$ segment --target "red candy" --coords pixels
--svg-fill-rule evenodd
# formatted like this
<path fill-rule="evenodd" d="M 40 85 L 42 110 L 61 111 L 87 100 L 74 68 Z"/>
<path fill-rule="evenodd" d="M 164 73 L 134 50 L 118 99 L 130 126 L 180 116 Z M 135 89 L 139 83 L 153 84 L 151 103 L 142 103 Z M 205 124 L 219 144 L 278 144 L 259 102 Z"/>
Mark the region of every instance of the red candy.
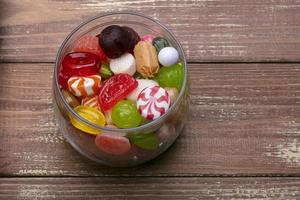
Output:
<path fill-rule="evenodd" d="M 112 76 L 113 77 L 109 78 L 106 82 L 104 82 L 100 89 L 99 98 L 99 103 L 101 108 L 105 111 L 109 110 L 110 109 L 119 101 L 123 99 L 138 86 L 138 82 L 131 76 L 127 74 L 121 74 L 123 73 Z"/>
<path fill-rule="evenodd" d="M 113 155 L 121 155 L 126 153 L 130 150 L 131 146 L 129 141 L 127 138 L 120 135 L 114 134 L 104 133 L 96 136 L 95 141 L 96 146 L 105 153 Z"/>
<path fill-rule="evenodd" d="M 73 52 L 66 55 L 63 60 L 59 75 L 59 85 L 63 88 L 67 88 L 67 82 L 70 77 L 75 76 L 88 76 L 98 74 L 99 69 L 101 64 L 100 60 L 98 56 L 92 53 L 84 52 Z"/>
<path fill-rule="evenodd" d="M 74 51 L 79 52 L 86 52 L 95 54 L 99 57 L 101 61 L 106 61 L 107 59 L 106 55 L 105 54 L 101 48 L 98 41 L 98 37 L 90 35 L 84 35 L 74 43 Z"/>

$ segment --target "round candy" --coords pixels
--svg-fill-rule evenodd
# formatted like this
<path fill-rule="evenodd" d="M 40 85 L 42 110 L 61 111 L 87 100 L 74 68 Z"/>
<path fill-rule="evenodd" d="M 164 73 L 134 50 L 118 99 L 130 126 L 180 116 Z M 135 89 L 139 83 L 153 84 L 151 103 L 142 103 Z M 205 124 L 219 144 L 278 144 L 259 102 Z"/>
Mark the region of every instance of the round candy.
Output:
<path fill-rule="evenodd" d="M 105 124 L 105 118 L 101 111 L 98 110 L 98 109 L 91 107 L 82 105 L 75 107 L 74 111 L 82 117 L 90 122 L 99 126 L 104 126 Z M 73 126 L 82 131 L 93 135 L 96 135 L 101 133 L 101 131 L 85 124 L 77 119 L 71 115 L 70 116 L 71 122 Z"/>
<path fill-rule="evenodd" d="M 91 75 L 93 76 L 83 77 L 71 77 L 68 81 L 69 91 L 73 94 L 78 97 L 84 97 L 93 95 L 98 93 L 100 86 L 101 80 L 101 76 L 97 75 Z"/>
<path fill-rule="evenodd" d="M 134 102 L 129 100 L 121 100 L 113 107 L 112 112 L 112 122 L 119 128 L 132 128 L 136 127 L 140 125 L 143 119 L 138 111 Z"/>
<path fill-rule="evenodd" d="M 125 30 L 121 27 L 117 25 L 111 25 L 102 30 L 102 31 L 98 37 L 99 37 L 99 42 L 100 46 L 108 57 L 111 58 L 116 58 L 128 51 L 130 43 L 131 37 L 131 35 Z"/>
<path fill-rule="evenodd" d="M 121 56 L 117 58 L 113 59 L 111 59 L 110 63 L 110 67 L 111 71 L 115 74 L 118 74 L 123 73 L 128 74 L 132 76 L 136 71 L 136 67 L 135 58 L 130 53 L 126 53 Z"/>
<path fill-rule="evenodd" d="M 108 79 L 107 81 L 103 83 L 100 89 L 99 96 L 98 94 L 100 107 L 105 111 L 109 110 L 110 109 L 119 101 L 123 99 L 131 92 L 137 87 L 138 83 L 133 77 L 127 74 L 117 74 Z"/>
<path fill-rule="evenodd" d="M 149 35 L 146 35 L 142 36 L 141 40 L 144 41 L 151 42 L 151 44 L 154 38 L 153 35 L 147 34 Z"/>
<path fill-rule="evenodd" d="M 68 91 L 63 89 L 62 92 L 62 94 L 67 103 L 73 108 L 74 108 L 80 105 L 79 101 Z"/>
<path fill-rule="evenodd" d="M 166 87 L 176 87 L 179 92 L 181 88 L 183 83 L 184 77 L 184 68 L 182 63 L 178 63 L 169 67 L 161 67 L 159 71 L 157 77 L 156 75 L 155 79 L 161 87 L 165 88 Z"/>
<path fill-rule="evenodd" d="M 98 39 L 96 36 L 90 35 L 85 35 L 83 36 L 74 42 L 74 48 L 73 46 L 74 51 L 79 52 L 87 52 L 92 53 L 98 56 L 99 56 L 100 60 L 102 61 L 106 61 L 107 59 L 106 55 L 105 54 L 101 48 L 100 48 L 99 44 Z"/>
<path fill-rule="evenodd" d="M 166 47 L 162 49 L 161 49 L 158 55 L 158 59 L 161 65 L 162 64 L 164 66 L 170 66 L 176 64 L 179 58 L 179 56 L 178 52 L 175 48 L 171 47 Z"/>
<path fill-rule="evenodd" d="M 145 79 L 137 79 L 138 85 L 138 87 L 132 92 L 127 96 L 127 99 L 134 101 L 136 101 L 138 96 L 142 90 L 146 88 L 147 87 L 158 86 L 158 83 L 153 80 Z"/>
<path fill-rule="evenodd" d="M 166 113 L 170 106 L 171 102 L 170 103 L 170 98 L 167 92 L 162 88 L 158 86 L 154 86 L 152 87 L 148 87 L 143 90 L 138 96 L 137 101 L 137 106 L 138 110 L 144 118 L 151 120 L 154 120 Z"/>
<path fill-rule="evenodd" d="M 135 32 L 132 28 L 125 26 L 121 27 L 130 35 L 130 39 L 128 49 L 127 51 L 131 53 L 133 53 L 133 50 L 136 44 L 141 40 L 137 32 Z"/>
<path fill-rule="evenodd" d="M 98 73 L 100 66 L 100 60 L 98 56 L 92 53 L 84 52 L 74 52 L 67 54 L 64 58 L 62 62 L 62 74 L 68 76 L 68 77 L 75 76 L 85 76 L 94 75 Z"/>
<path fill-rule="evenodd" d="M 128 152 L 131 148 L 131 146 L 129 140 L 125 137 L 121 136 L 124 134 L 122 133 L 118 133 L 112 132 L 110 133 L 105 133 L 97 135 L 95 139 L 95 143 L 98 148 L 102 151 L 108 154 L 115 155 L 122 155 Z"/>

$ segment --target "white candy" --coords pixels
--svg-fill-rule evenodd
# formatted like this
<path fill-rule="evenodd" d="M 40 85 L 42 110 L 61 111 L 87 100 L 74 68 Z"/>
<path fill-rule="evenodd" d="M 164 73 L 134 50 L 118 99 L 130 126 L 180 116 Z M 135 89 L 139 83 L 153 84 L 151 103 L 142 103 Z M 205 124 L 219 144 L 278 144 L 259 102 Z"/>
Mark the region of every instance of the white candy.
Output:
<path fill-rule="evenodd" d="M 111 59 L 110 62 L 110 67 L 111 71 L 115 74 L 125 73 L 131 75 L 133 75 L 136 71 L 136 67 L 135 58 L 130 53 L 126 53 L 121 56 L 115 59 Z"/>
<path fill-rule="evenodd" d="M 170 66 L 176 64 L 179 58 L 179 56 L 178 52 L 175 48 L 171 47 L 166 47 L 160 50 L 158 55 L 158 59 L 161 65 L 162 64 L 164 66 Z"/>
<path fill-rule="evenodd" d="M 144 79 L 137 79 L 138 83 L 138 87 L 132 92 L 127 96 L 127 99 L 134 101 L 136 101 L 138 96 L 141 91 L 147 87 L 158 86 L 158 83 L 152 80 Z"/>

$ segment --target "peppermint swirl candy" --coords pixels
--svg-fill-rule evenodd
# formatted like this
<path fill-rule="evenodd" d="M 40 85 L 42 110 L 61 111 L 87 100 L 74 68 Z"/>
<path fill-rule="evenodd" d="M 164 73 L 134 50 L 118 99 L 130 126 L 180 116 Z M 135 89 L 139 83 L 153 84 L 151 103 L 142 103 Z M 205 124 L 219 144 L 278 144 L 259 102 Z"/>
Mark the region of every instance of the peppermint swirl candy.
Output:
<path fill-rule="evenodd" d="M 167 110 L 170 108 L 171 103 L 169 95 L 166 90 L 158 86 L 153 86 L 151 87 L 147 87 L 143 90 L 142 90 L 138 96 L 137 101 L 137 106 L 138 110 L 143 117 L 149 120 L 154 120 L 158 118 L 168 111 Z"/>

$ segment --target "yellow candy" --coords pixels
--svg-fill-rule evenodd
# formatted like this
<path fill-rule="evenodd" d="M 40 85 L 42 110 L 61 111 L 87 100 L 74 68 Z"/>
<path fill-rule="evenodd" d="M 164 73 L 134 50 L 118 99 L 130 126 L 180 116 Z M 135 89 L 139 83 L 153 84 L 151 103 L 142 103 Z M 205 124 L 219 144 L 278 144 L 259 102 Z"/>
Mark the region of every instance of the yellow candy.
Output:
<path fill-rule="evenodd" d="M 83 105 L 79 105 L 73 110 L 82 117 L 90 122 L 99 126 L 104 126 L 105 124 L 105 117 L 102 112 L 95 108 Z M 71 122 L 73 126 L 82 131 L 93 135 L 97 135 L 101 133 L 101 131 L 87 125 L 70 115 Z"/>

